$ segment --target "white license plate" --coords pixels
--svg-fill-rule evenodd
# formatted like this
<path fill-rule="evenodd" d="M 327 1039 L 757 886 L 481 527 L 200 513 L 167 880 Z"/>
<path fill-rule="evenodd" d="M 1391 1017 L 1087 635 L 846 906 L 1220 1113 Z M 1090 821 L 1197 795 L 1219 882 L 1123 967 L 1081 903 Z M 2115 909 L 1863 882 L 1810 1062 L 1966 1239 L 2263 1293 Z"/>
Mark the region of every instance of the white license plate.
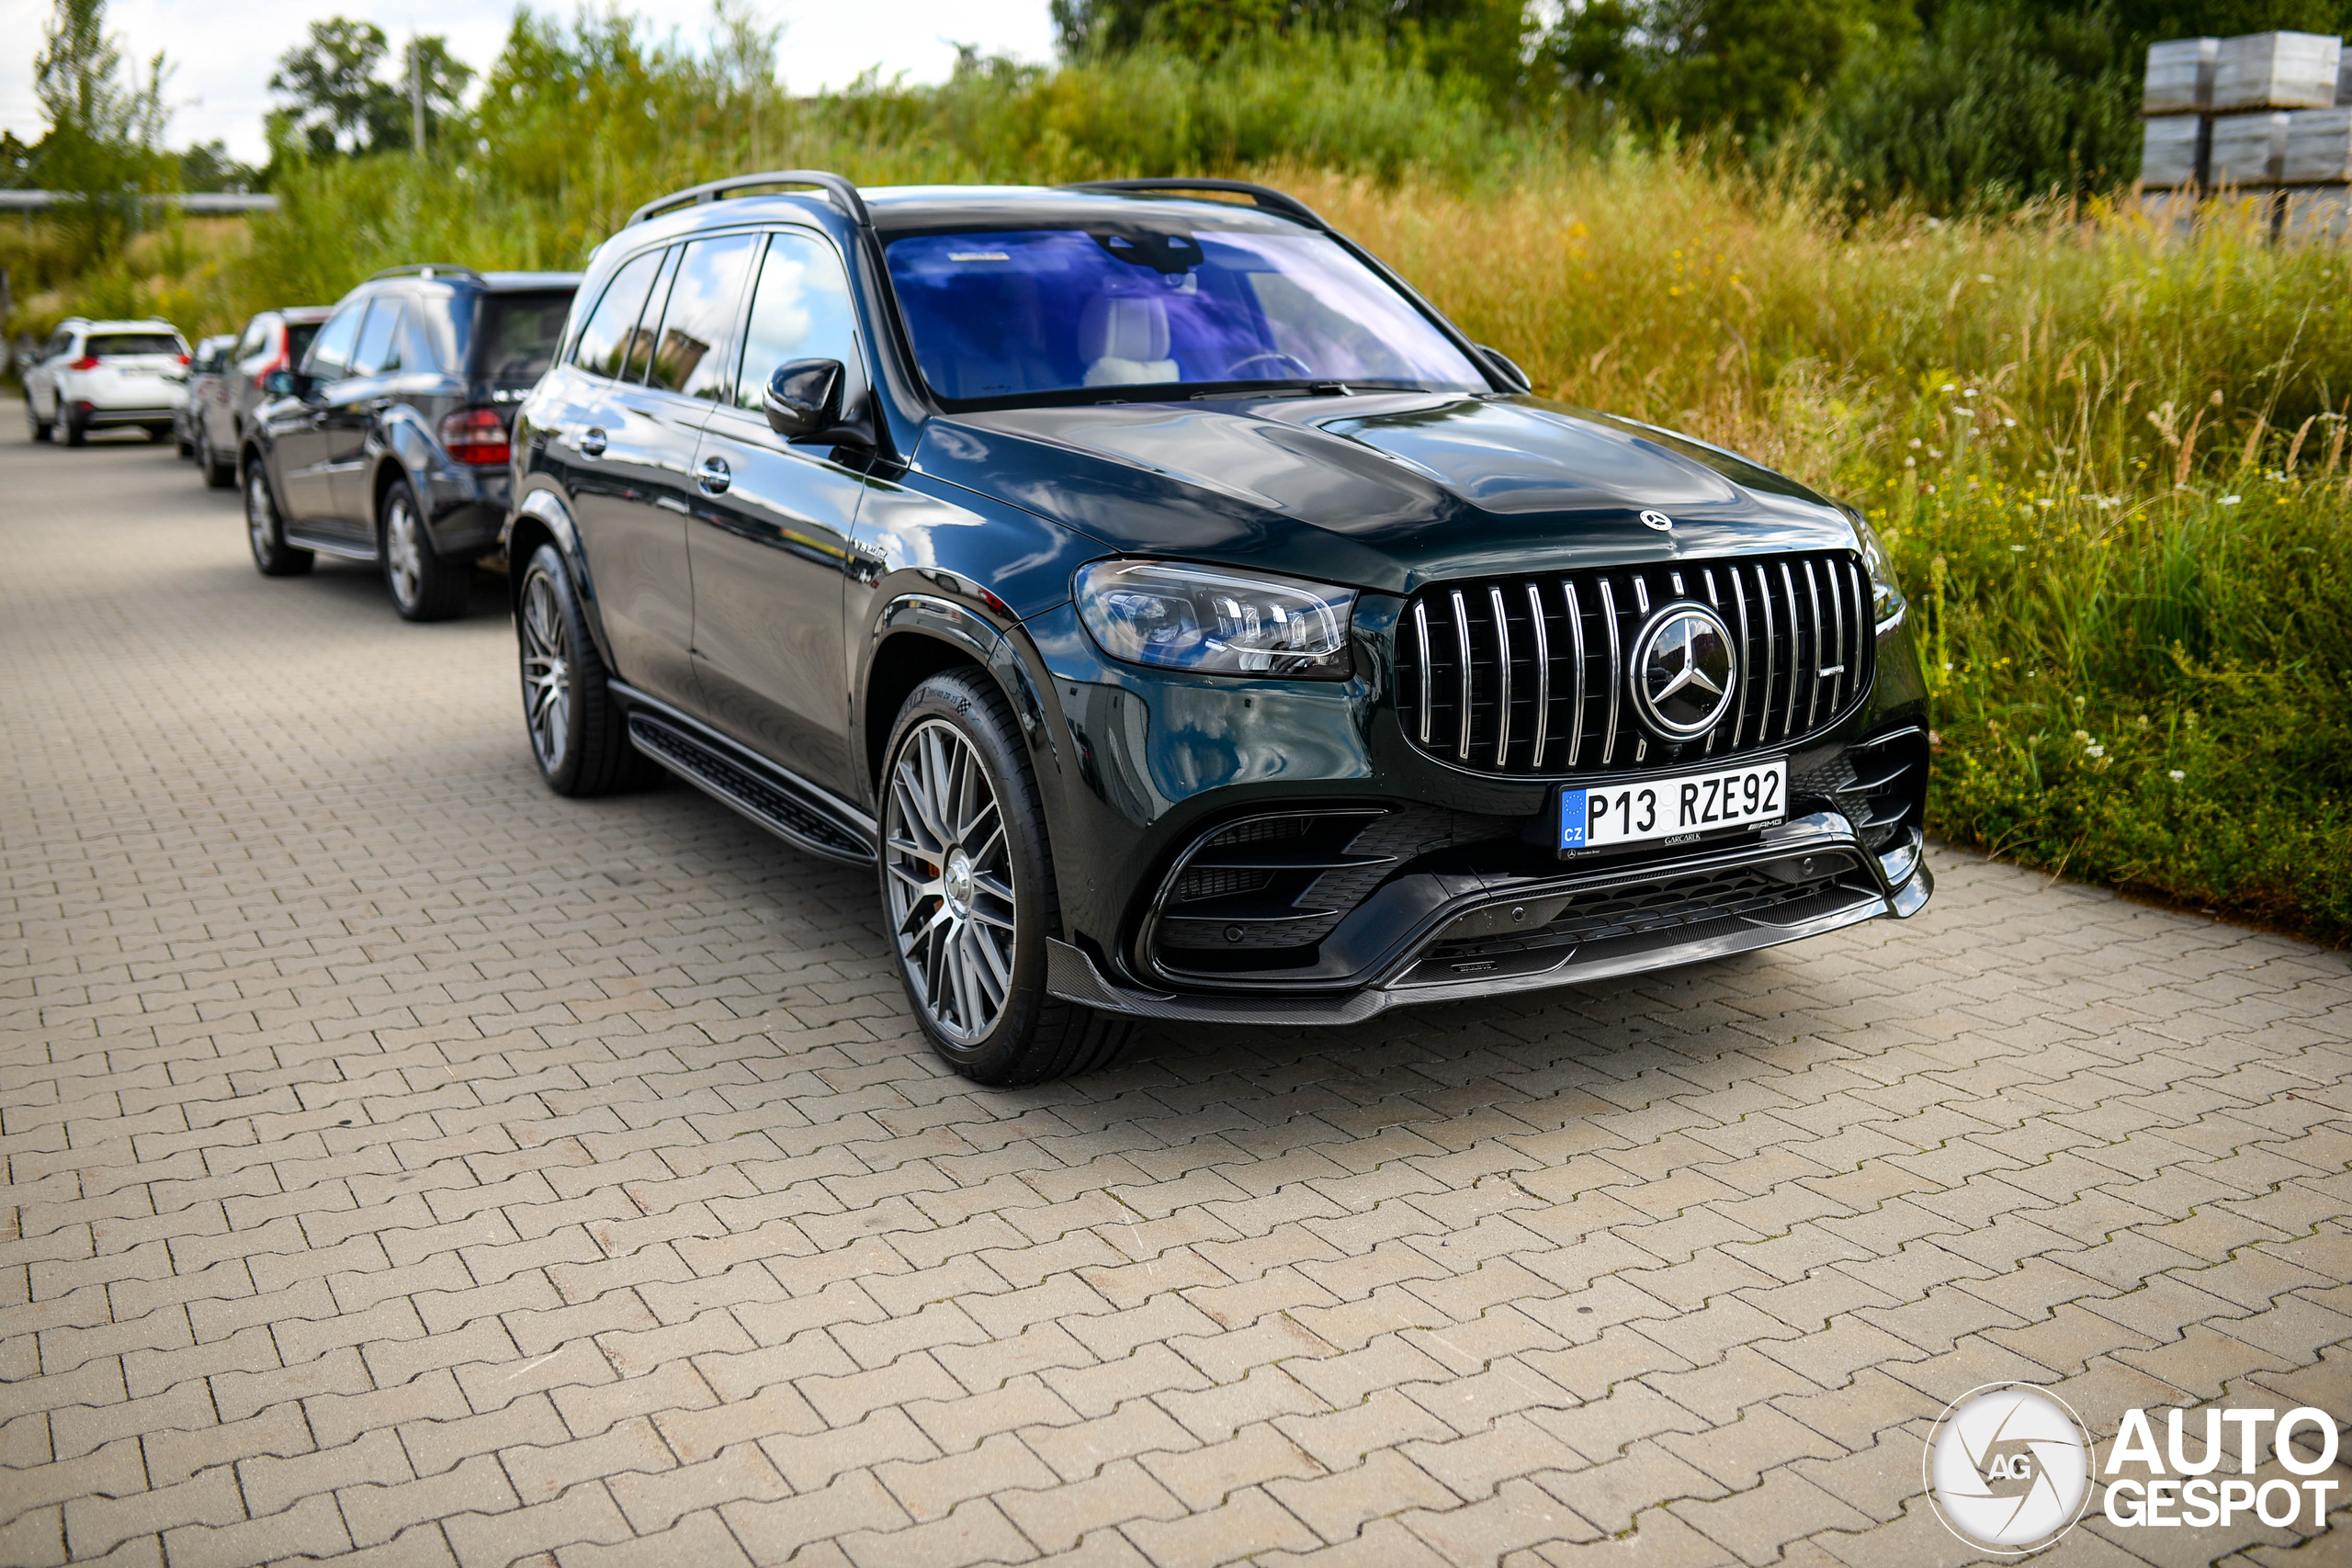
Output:
<path fill-rule="evenodd" d="M 1765 763 L 1686 774 L 1613 786 L 1564 789 L 1560 798 L 1559 847 L 1563 852 L 1690 837 L 1729 827 L 1763 826 L 1780 821 L 1785 816 L 1786 761 L 1782 759 Z"/>

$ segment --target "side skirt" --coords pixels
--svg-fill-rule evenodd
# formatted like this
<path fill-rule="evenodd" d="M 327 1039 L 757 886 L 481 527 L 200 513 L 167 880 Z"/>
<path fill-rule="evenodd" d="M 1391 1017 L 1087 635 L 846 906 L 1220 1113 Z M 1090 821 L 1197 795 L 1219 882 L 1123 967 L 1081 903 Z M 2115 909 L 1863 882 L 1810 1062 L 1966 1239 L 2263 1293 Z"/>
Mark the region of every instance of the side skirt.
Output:
<path fill-rule="evenodd" d="M 614 681 L 611 685 L 628 708 L 628 734 L 639 750 L 758 825 L 803 851 L 846 864 L 867 866 L 874 863 L 876 830 L 873 821 L 796 776 L 640 693 Z"/>
<path fill-rule="evenodd" d="M 306 533 L 289 525 L 285 530 L 286 542 L 292 547 L 335 558 L 371 563 L 378 561 L 378 552 L 372 544 L 363 544 L 346 538 L 341 539 Z"/>

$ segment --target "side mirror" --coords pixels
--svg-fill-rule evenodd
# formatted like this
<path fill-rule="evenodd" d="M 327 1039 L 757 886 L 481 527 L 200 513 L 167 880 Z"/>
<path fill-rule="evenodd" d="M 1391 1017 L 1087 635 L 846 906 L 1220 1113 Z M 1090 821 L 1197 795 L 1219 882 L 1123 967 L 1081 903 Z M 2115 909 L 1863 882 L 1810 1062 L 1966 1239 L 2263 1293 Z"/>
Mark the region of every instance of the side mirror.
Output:
<path fill-rule="evenodd" d="M 263 389 L 268 396 L 280 397 L 298 395 L 301 389 L 299 377 L 296 372 L 281 369 L 270 372 L 263 380 Z"/>
<path fill-rule="evenodd" d="M 845 419 L 842 405 L 848 376 L 843 364 L 832 359 L 807 359 L 786 362 L 773 372 L 763 397 L 763 410 L 772 429 L 793 444 L 872 446 L 873 438 L 861 413 Z"/>
<path fill-rule="evenodd" d="M 1513 361 L 1500 351 L 1486 344 L 1476 344 L 1478 352 L 1485 356 L 1490 367 L 1499 373 L 1514 390 L 1521 392 L 1532 391 L 1532 378 Z"/>

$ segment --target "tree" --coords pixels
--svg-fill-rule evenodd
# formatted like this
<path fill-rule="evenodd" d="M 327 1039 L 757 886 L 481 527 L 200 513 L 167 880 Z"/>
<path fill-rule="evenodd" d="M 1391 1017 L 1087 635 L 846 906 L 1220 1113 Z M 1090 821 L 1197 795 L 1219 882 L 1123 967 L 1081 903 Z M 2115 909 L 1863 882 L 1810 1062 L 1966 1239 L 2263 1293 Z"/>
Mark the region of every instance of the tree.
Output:
<path fill-rule="evenodd" d="M 412 149 L 413 137 L 409 72 L 422 70 L 428 141 L 459 108 L 473 72 L 449 54 L 445 38 L 420 35 L 395 59 L 383 31 L 372 23 L 338 17 L 311 23 L 308 43 L 283 55 L 270 88 L 292 103 L 271 115 L 273 142 L 292 139 L 317 158 Z M 398 80 L 386 81 L 379 73 L 389 62 Z"/>
<path fill-rule="evenodd" d="M 168 115 L 162 95 L 168 70 L 162 52 L 153 56 L 144 86 L 125 67 L 119 40 L 106 29 L 104 0 L 58 0 L 35 63 L 35 93 L 48 117 L 50 129 L 35 152 L 35 172 L 41 185 L 74 197 L 61 214 L 84 260 L 96 260 L 119 247 L 136 220 L 138 195 L 165 188 L 176 166 L 159 148 Z"/>

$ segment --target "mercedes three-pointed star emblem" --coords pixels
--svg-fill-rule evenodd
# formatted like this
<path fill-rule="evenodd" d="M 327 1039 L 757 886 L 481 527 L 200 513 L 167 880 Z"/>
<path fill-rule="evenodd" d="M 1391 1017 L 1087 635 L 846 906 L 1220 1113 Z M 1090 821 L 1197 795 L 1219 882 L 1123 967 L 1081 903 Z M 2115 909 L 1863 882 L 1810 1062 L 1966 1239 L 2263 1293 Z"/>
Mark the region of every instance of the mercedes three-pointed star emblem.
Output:
<path fill-rule="evenodd" d="M 1732 634 L 1720 617 L 1705 605 L 1681 602 L 1662 607 L 1638 633 L 1633 649 L 1631 682 L 1635 708 L 1643 722 L 1664 740 L 1679 741 L 1694 739 L 1714 727 L 1729 711 L 1736 681 Z"/>

